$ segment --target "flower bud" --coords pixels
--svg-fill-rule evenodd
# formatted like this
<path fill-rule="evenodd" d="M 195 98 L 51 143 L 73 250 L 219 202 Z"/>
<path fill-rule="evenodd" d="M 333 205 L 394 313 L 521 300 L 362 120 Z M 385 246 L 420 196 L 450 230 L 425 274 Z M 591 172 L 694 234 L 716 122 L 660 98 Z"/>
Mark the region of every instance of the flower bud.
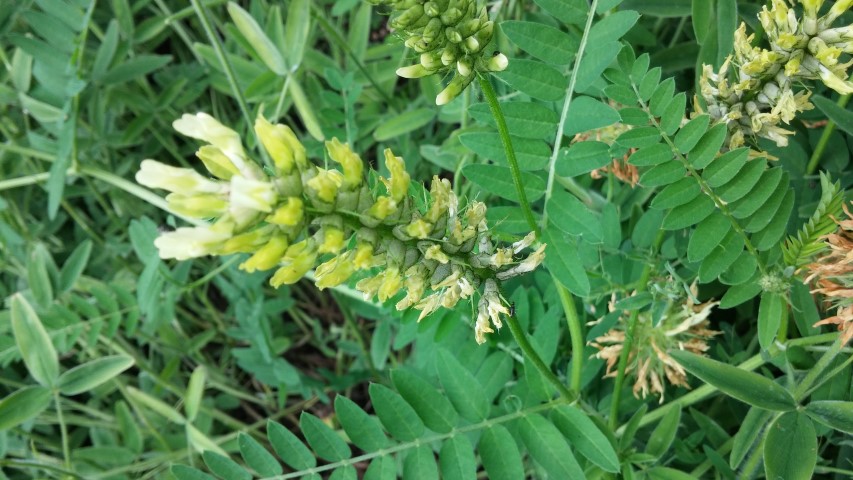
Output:
<path fill-rule="evenodd" d="M 330 204 L 334 202 L 339 188 L 342 184 L 343 180 L 343 175 L 339 172 L 335 170 L 330 170 L 317 168 L 317 174 L 306 183 L 315 193 L 320 200 Z"/>
<path fill-rule="evenodd" d="M 201 193 L 218 193 L 224 191 L 221 183 L 209 180 L 192 169 L 173 167 L 154 160 L 146 159 L 141 162 L 140 168 L 135 177 L 137 182 L 150 188 L 157 188 L 182 194 Z"/>
<path fill-rule="evenodd" d="M 363 183 L 363 162 L 359 156 L 351 150 L 349 146 L 340 142 L 336 137 L 330 141 L 326 141 L 325 145 L 331 159 L 342 165 L 344 173 L 344 178 L 343 185 L 351 191 Z"/>
<path fill-rule="evenodd" d="M 205 141 L 220 149 L 224 154 L 236 161 L 237 159 L 244 160 L 245 156 L 240 137 L 235 131 L 222 125 L 219 121 L 207 114 L 202 112 L 195 115 L 185 114 L 178 120 L 174 121 L 172 125 L 175 130 L 184 135 L 193 138 Z"/>
<path fill-rule="evenodd" d="M 241 175 L 234 175 L 231 179 L 230 201 L 232 209 L 245 209 L 262 212 L 271 212 L 273 206 L 277 200 L 277 195 L 271 183 L 267 181 L 254 180 L 246 178 Z"/>
<path fill-rule="evenodd" d="M 288 240 L 286 236 L 282 235 L 273 235 L 266 244 L 259 249 L 248 259 L 239 266 L 239 268 L 250 273 L 259 270 L 267 270 L 272 268 L 280 262 L 288 246 Z"/>
<path fill-rule="evenodd" d="M 200 194 L 184 195 L 177 193 L 170 193 L 166 198 L 170 209 L 175 212 L 193 218 L 203 218 L 216 217 L 221 215 L 228 211 L 228 202 L 219 195 L 215 194 Z"/>
<path fill-rule="evenodd" d="M 230 236 L 230 232 L 218 232 L 208 227 L 181 227 L 172 232 L 168 232 L 161 235 L 154 241 L 159 253 L 160 258 L 165 259 L 173 258 L 177 260 L 184 260 L 209 255 L 217 250 Z"/>
<path fill-rule="evenodd" d="M 215 176 L 224 180 L 229 180 L 233 175 L 241 173 L 232 160 L 223 153 L 219 148 L 212 145 L 204 145 L 196 152 L 196 156 L 202 161 L 208 171 Z"/>
<path fill-rule="evenodd" d="M 266 217 L 266 221 L 277 225 L 288 226 L 296 226 L 302 221 L 304 213 L 303 202 L 299 197 L 288 197 L 285 203 L 278 206 L 272 214 Z"/>

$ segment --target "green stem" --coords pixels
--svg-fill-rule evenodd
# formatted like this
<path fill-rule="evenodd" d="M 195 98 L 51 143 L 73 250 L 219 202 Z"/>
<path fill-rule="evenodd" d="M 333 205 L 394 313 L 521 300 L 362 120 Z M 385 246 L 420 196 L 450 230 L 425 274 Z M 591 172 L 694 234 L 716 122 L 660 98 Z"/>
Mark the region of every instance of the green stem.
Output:
<path fill-rule="evenodd" d="M 553 384 L 563 398 L 569 402 L 574 402 L 578 396 L 568 389 L 543 361 L 529 341 L 526 335 L 515 316 L 507 316 L 507 323 L 514 338 L 524 353 L 526 361 L 530 361 L 533 365 L 549 382 Z"/>
<path fill-rule="evenodd" d="M 27 469 L 38 469 L 50 472 L 55 472 L 69 477 L 84 480 L 82 479 L 86 478 L 70 470 L 63 469 L 53 465 L 32 460 L 14 459 L 0 459 L 0 468 Z"/>
<path fill-rule="evenodd" d="M 844 345 L 841 334 L 836 340 L 806 375 L 794 391 L 794 397 L 799 402 L 803 399 L 810 390 L 812 386 L 818 379 L 821 375 L 825 375 L 825 371 L 834 359 L 840 352 Z"/>
<path fill-rule="evenodd" d="M 579 392 L 581 388 L 581 380 L 583 368 L 583 360 L 584 340 L 582 324 L 578 314 L 574 298 L 566 289 L 562 287 L 557 279 L 552 275 L 559 296 L 564 310 L 572 344 L 572 367 L 570 381 L 570 386 L 572 390 Z"/>
<path fill-rule="evenodd" d="M 813 175 L 819 164 L 820 159 L 826 148 L 830 139 L 831 135 L 837 126 L 834 121 L 830 120 L 829 119 L 816 146 L 810 159 L 806 169 L 806 175 Z M 840 108 L 845 108 L 851 97 L 851 94 L 845 94 L 838 99 L 837 104 Z"/>
<path fill-rule="evenodd" d="M 523 187 L 519 165 L 514 151 L 506 122 L 493 87 L 487 78 L 478 73 L 478 80 L 496 123 L 509 165 L 514 184 L 522 210 L 529 226 L 539 239 L 540 231 Z M 572 390 L 579 391 L 583 364 L 583 341 L 582 328 L 573 297 L 555 278 L 555 283 L 564 309 L 570 333 L 572 344 L 572 359 L 573 367 L 571 377 Z M 534 364 L 558 389 L 564 398 L 569 399 L 570 392 L 545 364 L 532 348 L 526 338 L 525 334 L 517 324 L 515 318 L 510 318 L 510 324 L 512 332 L 525 354 Z M 511 327 L 514 322 L 516 328 Z"/>
<path fill-rule="evenodd" d="M 571 105 L 576 84 L 578 71 L 586 48 L 589 33 L 591 29 L 596 10 L 597 10 L 598 0 L 592 0 L 583 32 L 575 59 L 568 85 L 565 94 L 565 98 L 558 125 L 555 135 L 555 141 L 549 163 L 549 169 L 545 195 L 546 206 L 552 195 L 554 182 L 556 177 L 556 161 L 559 156 L 563 135 L 565 125 Z M 547 229 L 547 208 L 543 213 L 541 224 Z"/>
<path fill-rule="evenodd" d="M 64 465 L 66 469 L 71 470 L 71 461 L 67 427 L 63 415 L 60 396 L 58 390 L 53 390 L 55 409 L 56 407 L 57 418 L 60 428 L 62 449 L 64 461 Z"/>
<path fill-rule="evenodd" d="M 537 239 L 540 235 L 539 228 L 534 216 L 521 180 L 521 174 L 517 159 L 515 155 L 506 121 L 499 104 L 497 96 L 488 78 L 478 72 L 477 74 L 480 85 L 491 112 L 496 122 L 499 134 L 509 165 L 513 181 L 522 211 L 529 226 L 531 231 L 535 232 Z"/>
<path fill-rule="evenodd" d="M 639 310 L 632 311 L 627 323 L 625 337 L 619 359 L 617 370 L 617 374 L 612 395 L 609 423 L 611 428 L 615 430 L 618 423 L 618 417 L 622 392 L 627 366 L 635 335 L 638 321 Z M 653 270 L 652 263 L 648 262 L 644 268 L 639 279 L 637 291 L 643 291 L 647 288 L 647 284 Z M 656 253 L 662 243 L 664 236 L 664 232 L 662 229 L 658 234 L 652 247 L 652 256 Z"/>

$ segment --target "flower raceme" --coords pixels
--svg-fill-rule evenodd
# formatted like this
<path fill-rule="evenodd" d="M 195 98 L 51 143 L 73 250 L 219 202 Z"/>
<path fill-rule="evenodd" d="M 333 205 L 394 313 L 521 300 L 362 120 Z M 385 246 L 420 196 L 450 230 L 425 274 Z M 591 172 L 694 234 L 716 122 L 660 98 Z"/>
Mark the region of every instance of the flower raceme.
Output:
<path fill-rule="evenodd" d="M 397 69 L 398 76 L 409 78 L 419 78 L 434 74 L 453 73 L 453 77 L 445 89 L 436 98 L 436 105 L 443 105 L 454 99 L 471 83 L 477 72 L 491 72 L 505 70 L 509 60 L 502 54 L 486 55 L 485 48 L 491 41 L 494 31 L 494 24 L 488 17 L 485 7 L 477 8 L 477 0 L 370 0 L 374 3 L 391 7 L 393 15 L 388 25 L 402 33 L 406 45 L 419 55 L 417 64 Z"/>
<path fill-rule="evenodd" d="M 341 169 L 324 169 L 307 160 L 305 148 L 287 125 L 273 125 L 259 116 L 254 127 L 273 164 L 268 173 L 256 165 L 244 151 L 239 135 L 205 113 L 184 116 L 173 124 L 181 134 L 207 142 L 196 154 L 213 178 L 209 178 L 191 169 L 172 167 L 153 160 L 144 160 L 135 179 L 145 186 L 170 191 L 166 198 L 172 211 L 197 219 L 216 218 L 205 226 L 179 228 L 154 240 L 161 257 L 181 260 L 208 255 L 251 254 L 239 267 L 249 272 L 275 269 L 270 281 L 273 286 L 296 283 L 313 268 L 316 284 L 320 289 L 337 286 L 357 276 L 361 278 L 354 286 L 368 298 L 376 297 L 383 302 L 404 293 L 395 305 L 399 311 L 410 307 L 421 310 L 420 319 L 441 307 L 452 308 L 461 300 L 472 299 L 481 288 L 475 324 L 475 339 L 483 344 L 486 334 L 501 326 L 500 315 L 509 313 L 498 291 L 500 282 L 535 269 L 543 261 L 545 244 L 525 255 L 535 238 L 532 233 L 509 246 L 499 246 L 491 239 L 485 219 L 486 207 L 482 202 L 472 202 L 462 210 L 448 180 L 433 176 L 426 208 L 417 209 L 409 192 L 410 179 L 402 159 L 386 149 L 383 156 L 390 175 L 371 186 L 365 180 L 364 162 L 349 146 L 334 139 L 325 143 L 327 154 Z"/>
<path fill-rule="evenodd" d="M 700 83 L 701 95 L 712 118 L 728 123 L 729 129 L 728 147 L 733 149 L 743 145 L 746 137 L 760 137 L 770 139 L 780 146 L 787 146 L 787 136 L 794 133 L 781 127 L 781 123 L 789 123 L 798 112 L 813 108 L 807 91 L 794 92 L 793 86 L 798 82 L 808 79 L 820 80 L 828 87 L 842 94 L 853 93 L 853 83 L 847 80 L 849 62 L 839 62 L 840 55 L 853 53 L 853 25 L 833 28 L 832 23 L 853 4 L 853 0 L 840 0 L 833 3 L 823 16 L 817 16 L 825 0 L 798 0 L 804 9 L 801 17 L 782 0 L 772 0 L 771 8 L 764 7 L 758 16 L 769 41 L 769 50 L 752 46 L 754 35 L 747 36 L 745 23 L 735 32 L 734 55 L 727 58 L 716 74 L 710 65 L 704 65 Z M 728 70 L 733 67 L 737 69 L 732 80 Z"/>

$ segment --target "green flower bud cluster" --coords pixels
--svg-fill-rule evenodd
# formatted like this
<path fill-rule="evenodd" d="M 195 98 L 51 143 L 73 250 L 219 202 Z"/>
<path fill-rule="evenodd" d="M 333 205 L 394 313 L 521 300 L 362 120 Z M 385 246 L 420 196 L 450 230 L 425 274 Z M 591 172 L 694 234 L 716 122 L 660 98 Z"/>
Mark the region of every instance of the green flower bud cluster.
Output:
<path fill-rule="evenodd" d="M 461 300 L 472 299 L 481 288 L 475 331 L 478 343 L 485 342 L 485 334 L 501 327 L 500 315 L 509 313 L 499 293 L 499 282 L 535 269 L 543 261 L 545 244 L 530 253 L 522 253 L 535 242 L 533 233 L 508 246 L 495 245 L 487 229 L 485 204 L 472 201 L 463 211 L 449 181 L 433 176 L 426 208 L 418 209 L 409 192 L 410 179 L 402 159 L 386 149 L 383 156 L 391 178 L 381 178 L 374 187 L 366 182 L 362 158 L 336 139 L 326 142 L 326 153 L 341 169 L 324 169 L 307 160 L 305 149 L 288 126 L 274 125 L 259 117 L 254 129 L 274 164 L 268 173 L 256 166 L 243 149 L 239 135 L 207 114 L 183 115 L 173 126 L 182 134 L 208 142 L 196 152 L 213 179 L 190 169 L 172 167 L 153 160 L 144 160 L 135 178 L 141 185 L 170 191 L 166 198 L 171 210 L 197 219 L 216 218 L 204 226 L 178 228 L 155 239 L 161 258 L 187 259 L 207 255 L 252 254 L 239 268 L 249 271 L 276 269 L 269 282 L 274 286 L 296 283 L 313 268 L 316 285 L 322 289 L 339 285 L 355 277 L 362 277 L 354 286 L 368 298 L 376 297 L 383 302 L 405 292 L 395 306 L 400 310 L 412 307 L 421 311 L 420 319 L 441 307 L 452 308 Z"/>
<path fill-rule="evenodd" d="M 389 25 L 393 29 L 401 32 L 405 38 L 405 45 L 419 54 L 419 63 L 396 70 L 399 76 L 407 78 L 418 78 L 438 73 L 454 72 L 453 77 L 447 86 L 436 98 L 436 105 L 442 105 L 448 103 L 461 93 L 471 82 L 478 71 L 503 71 L 509 62 L 503 54 L 486 55 L 484 49 L 491 41 L 494 30 L 494 22 L 490 21 L 485 6 L 478 8 L 476 0 L 370 0 L 374 3 L 391 7 L 392 15 Z"/>
<path fill-rule="evenodd" d="M 769 50 L 752 46 L 754 35 L 747 36 L 744 23 L 735 33 L 734 56 L 728 57 L 716 74 L 710 65 L 704 65 L 700 83 L 701 94 L 708 107 L 708 113 L 715 119 L 726 122 L 729 127 L 729 149 L 743 145 L 746 137 L 760 137 L 772 140 L 779 146 L 787 146 L 787 136 L 794 133 L 781 127 L 781 123 L 789 123 L 799 112 L 813 108 L 807 91 L 794 92 L 793 84 L 808 79 L 820 80 L 831 89 L 843 94 L 853 93 L 853 83 L 848 81 L 847 68 L 851 62 L 839 63 L 839 55 L 853 53 L 853 25 L 831 29 L 831 24 L 853 4 L 853 0 L 840 0 L 834 3 L 823 16 L 817 16 L 825 0 L 799 0 L 803 7 L 802 19 L 782 0 L 772 0 L 771 8 L 764 7 L 758 16 L 769 40 Z M 729 71 L 733 64 L 736 69 L 734 81 L 730 81 Z"/>

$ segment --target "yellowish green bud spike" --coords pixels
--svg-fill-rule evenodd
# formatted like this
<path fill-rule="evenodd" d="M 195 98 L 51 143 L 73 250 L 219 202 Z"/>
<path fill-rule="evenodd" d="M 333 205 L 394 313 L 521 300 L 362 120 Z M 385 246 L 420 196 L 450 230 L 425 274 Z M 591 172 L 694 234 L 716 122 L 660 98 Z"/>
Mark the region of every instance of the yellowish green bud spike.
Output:
<path fill-rule="evenodd" d="M 363 174 L 364 164 L 361 158 L 350 149 L 349 145 L 341 143 L 336 137 L 330 141 L 326 141 L 325 145 L 331 159 L 342 165 L 344 174 L 344 181 L 343 185 L 352 190 L 363 184 Z"/>
<path fill-rule="evenodd" d="M 383 220 L 393 213 L 397 211 L 397 205 L 395 201 L 389 197 L 385 196 L 382 196 L 377 198 L 374 204 L 368 209 L 367 214 L 372 217 L 378 220 Z"/>
<path fill-rule="evenodd" d="M 222 246 L 219 253 L 226 255 L 240 252 L 245 253 L 253 252 L 268 242 L 277 229 L 274 226 L 268 225 L 263 227 L 252 230 L 242 234 L 231 236 Z"/>
<path fill-rule="evenodd" d="M 418 239 L 423 239 L 428 238 L 434 227 L 432 224 L 421 218 L 412 221 L 409 225 L 406 226 L 405 231 L 410 237 Z"/>
<path fill-rule="evenodd" d="M 224 180 L 228 180 L 234 175 L 239 173 L 239 170 L 232 160 L 222 152 L 222 150 L 212 145 L 204 145 L 197 151 L 196 155 L 203 163 L 208 171 L 215 176 Z"/>
<path fill-rule="evenodd" d="M 280 263 L 289 245 L 287 237 L 283 235 L 273 235 L 268 242 L 259 249 L 248 259 L 239 266 L 239 268 L 250 273 L 259 270 L 267 270 L 272 268 Z"/>
<path fill-rule="evenodd" d="M 409 79 L 421 78 L 430 75 L 435 72 L 426 69 L 423 65 L 419 64 L 409 66 L 401 67 L 396 70 L 397 75 L 403 78 L 411 78 Z"/>
<path fill-rule="evenodd" d="M 304 212 L 303 202 L 301 198 L 297 197 L 288 197 L 284 204 L 280 204 L 272 214 L 266 217 L 266 221 L 277 225 L 286 226 L 296 226 L 303 220 Z"/>

